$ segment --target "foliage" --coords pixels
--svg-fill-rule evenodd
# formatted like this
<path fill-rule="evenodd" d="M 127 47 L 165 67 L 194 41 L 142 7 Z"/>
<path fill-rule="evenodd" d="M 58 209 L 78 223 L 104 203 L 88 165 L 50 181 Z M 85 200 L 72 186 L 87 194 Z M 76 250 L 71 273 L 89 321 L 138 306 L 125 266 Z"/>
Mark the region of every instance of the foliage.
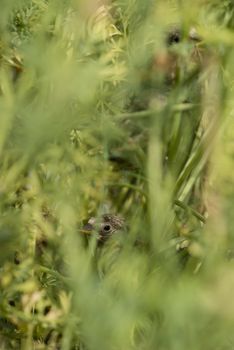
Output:
<path fill-rule="evenodd" d="M 234 349 L 232 291 L 234 283 L 233 264 L 233 207 L 234 199 L 232 167 L 233 163 L 233 40 L 234 7 L 232 1 L 173 1 L 113 0 L 108 2 L 88 1 L 35 0 L 2 2 L 0 18 L 0 213 L 1 272 L 0 279 L 0 349 L 88 349 L 92 350 L 131 349 L 202 349 Z M 97 233 L 87 234 L 82 228 L 91 216 L 97 217 L 107 212 L 116 213 L 125 218 L 126 227 L 102 246 L 97 245 Z"/>

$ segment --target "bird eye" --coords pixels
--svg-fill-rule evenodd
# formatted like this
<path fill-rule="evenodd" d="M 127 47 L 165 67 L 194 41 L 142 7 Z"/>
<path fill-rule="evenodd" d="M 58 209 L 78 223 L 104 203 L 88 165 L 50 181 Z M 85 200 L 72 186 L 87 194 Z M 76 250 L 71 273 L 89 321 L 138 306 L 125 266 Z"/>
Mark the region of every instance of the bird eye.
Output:
<path fill-rule="evenodd" d="M 170 46 L 174 44 L 176 44 L 180 42 L 181 40 L 181 34 L 179 30 L 173 29 L 175 30 L 170 31 L 167 38 L 167 44 Z"/>
<path fill-rule="evenodd" d="M 105 232 L 109 232 L 111 228 L 112 227 L 108 224 L 106 224 L 103 228 L 103 229 Z"/>

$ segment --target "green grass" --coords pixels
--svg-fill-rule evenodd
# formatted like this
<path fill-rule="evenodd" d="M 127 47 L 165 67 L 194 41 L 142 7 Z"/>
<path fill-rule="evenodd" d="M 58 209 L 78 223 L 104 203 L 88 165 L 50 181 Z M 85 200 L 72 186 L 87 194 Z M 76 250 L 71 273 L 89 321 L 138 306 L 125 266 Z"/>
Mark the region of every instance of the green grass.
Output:
<path fill-rule="evenodd" d="M 234 238 L 233 231 L 234 188 L 233 165 L 233 141 L 234 7 L 231 1 L 173 1 L 113 0 L 102 5 L 95 1 L 28 0 L 22 1 L 6 0 L 1 4 L 0 23 L 0 327 L 0 349 L 123 350 L 230 350 L 234 348 L 233 257 Z M 81 229 L 88 219 L 106 212 L 117 214 L 125 218 L 127 229 L 101 247 L 97 245 L 96 234 L 86 235 Z M 192 39 L 191 28 L 196 28 L 198 38 Z"/>

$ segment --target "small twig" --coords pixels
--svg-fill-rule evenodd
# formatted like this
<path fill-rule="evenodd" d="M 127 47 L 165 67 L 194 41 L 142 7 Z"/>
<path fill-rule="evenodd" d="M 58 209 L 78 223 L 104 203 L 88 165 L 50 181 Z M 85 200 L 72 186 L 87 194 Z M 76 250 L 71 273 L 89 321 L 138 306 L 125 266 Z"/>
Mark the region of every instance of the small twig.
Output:
<path fill-rule="evenodd" d="M 149 109 L 147 110 L 140 111 L 134 112 L 124 113 L 117 116 L 117 120 L 118 119 L 136 118 L 149 117 L 153 115 L 159 111 L 156 109 Z M 197 104 L 187 103 L 180 103 L 178 104 L 174 104 L 176 105 L 172 106 L 171 110 L 175 112 L 181 112 L 190 110 L 197 107 Z"/>
<path fill-rule="evenodd" d="M 174 200 L 174 204 L 183 209 L 187 211 L 191 212 L 191 214 L 197 218 L 199 220 L 204 223 L 206 223 L 206 221 L 205 217 L 194 209 L 188 206 L 181 201 L 179 200 Z"/>

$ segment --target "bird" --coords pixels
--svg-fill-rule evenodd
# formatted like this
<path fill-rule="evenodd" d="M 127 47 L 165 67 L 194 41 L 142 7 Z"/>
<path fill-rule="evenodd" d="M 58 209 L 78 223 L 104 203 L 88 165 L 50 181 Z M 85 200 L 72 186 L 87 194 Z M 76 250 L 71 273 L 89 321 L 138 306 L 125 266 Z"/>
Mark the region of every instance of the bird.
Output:
<path fill-rule="evenodd" d="M 126 225 L 125 221 L 121 216 L 108 213 L 106 213 L 96 218 L 92 217 L 88 220 L 87 224 L 83 226 L 82 231 L 82 232 L 86 233 L 90 233 L 95 230 L 98 234 L 98 242 L 100 245 L 106 242 L 112 235 L 121 231 L 125 229 Z"/>

